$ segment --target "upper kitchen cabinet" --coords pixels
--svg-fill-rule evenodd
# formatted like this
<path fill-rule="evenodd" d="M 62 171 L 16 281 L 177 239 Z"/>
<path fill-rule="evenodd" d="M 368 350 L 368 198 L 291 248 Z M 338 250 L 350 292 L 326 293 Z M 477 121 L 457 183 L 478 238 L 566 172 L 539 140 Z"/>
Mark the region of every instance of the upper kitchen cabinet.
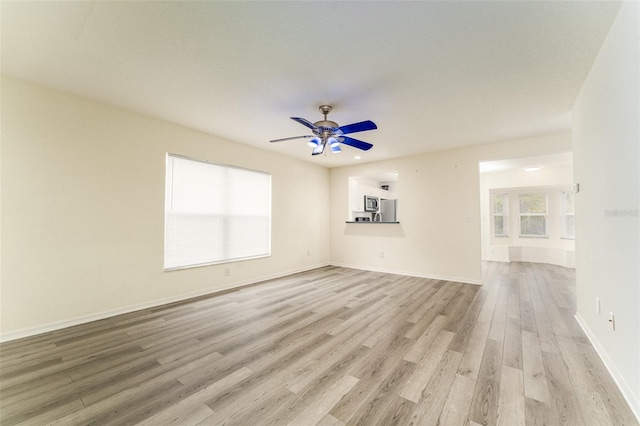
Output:
<path fill-rule="evenodd" d="M 348 222 L 398 222 L 397 215 L 398 173 L 394 171 L 362 176 L 353 176 L 349 178 L 349 201 Z M 365 199 L 369 200 L 365 206 Z"/>

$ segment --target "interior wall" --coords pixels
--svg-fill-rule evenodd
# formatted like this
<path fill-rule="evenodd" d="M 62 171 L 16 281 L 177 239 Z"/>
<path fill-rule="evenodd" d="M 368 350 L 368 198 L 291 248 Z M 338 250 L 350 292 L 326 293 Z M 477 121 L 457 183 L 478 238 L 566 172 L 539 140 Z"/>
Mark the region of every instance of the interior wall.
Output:
<path fill-rule="evenodd" d="M 537 188 L 554 187 L 558 188 L 563 187 L 572 188 L 573 182 L 573 165 L 558 165 L 554 166 L 546 166 L 535 172 L 528 172 L 522 169 L 516 169 L 494 172 L 480 173 L 482 259 L 490 261 L 509 261 L 509 253 L 508 246 L 532 248 L 529 252 L 520 250 L 523 255 L 531 254 L 535 257 L 522 259 L 526 261 L 558 264 L 562 266 L 575 267 L 574 259 L 575 245 L 574 240 L 560 238 L 559 198 L 550 196 L 548 200 L 549 214 L 547 222 L 549 234 L 549 238 L 520 238 L 516 227 L 518 206 L 512 202 L 509 206 L 509 237 L 495 237 L 491 230 L 492 221 L 491 198 L 490 193 L 492 189 Z"/>
<path fill-rule="evenodd" d="M 329 236 L 321 224 L 329 214 L 329 173 L 328 169 L 221 139 L 210 135 L 3 76 L 2 81 L 2 126 L 1 193 L 2 203 L 1 336 L 5 340 L 156 304 L 220 290 L 263 279 L 326 265 L 329 260 Z M 266 258 L 167 272 L 163 272 L 165 156 L 168 152 L 272 173 L 272 255 Z M 231 276 L 224 276 L 224 268 L 230 268 Z"/>
<path fill-rule="evenodd" d="M 580 191 L 576 196 L 577 316 L 637 415 L 640 419 L 640 289 L 640 237 L 639 214 L 640 188 L 640 62 L 640 2 L 624 2 L 574 105 L 573 114 L 574 160 L 575 181 L 580 184 Z M 615 315 L 615 332 L 609 325 L 609 311 Z M 596 313 L 595 299 L 600 298 L 600 314 Z"/>
<path fill-rule="evenodd" d="M 529 156 L 561 153 L 571 151 L 571 134 L 566 132 L 533 138 L 501 142 L 442 152 L 405 157 L 384 161 L 331 169 L 331 264 L 351 267 L 479 284 L 482 280 L 480 226 L 479 162 Z M 382 173 L 397 170 L 398 218 L 400 224 L 372 223 L 348 223 L 349 177 Z"/>

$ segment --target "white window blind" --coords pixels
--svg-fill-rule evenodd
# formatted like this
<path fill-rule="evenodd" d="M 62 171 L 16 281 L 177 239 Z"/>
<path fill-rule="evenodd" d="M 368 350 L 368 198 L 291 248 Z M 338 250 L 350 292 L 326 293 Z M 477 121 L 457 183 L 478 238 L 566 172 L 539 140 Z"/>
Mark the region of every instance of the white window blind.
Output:
<path fill-rule="evenodd" d="M 168 154 L 166 170 L 165 221 L 165 245 L 164 268 L 168 270 L 266 256 L 270 256 L 271 224 L 271 175 L 267 173 L 223 165 L 219 165 Z"/>

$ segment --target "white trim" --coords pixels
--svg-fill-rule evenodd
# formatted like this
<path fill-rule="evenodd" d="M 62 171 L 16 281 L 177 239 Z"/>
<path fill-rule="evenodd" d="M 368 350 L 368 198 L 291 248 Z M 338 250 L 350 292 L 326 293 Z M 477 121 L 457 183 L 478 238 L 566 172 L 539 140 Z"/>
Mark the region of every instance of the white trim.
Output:
<path fill-rule="evenodd" d="M 575 251 L 573 250 L 517 245 L 497 245 L 489 247 L 489 254 L 482 260 L 507 263 L 512 262 L 526 262 L 550 264 L 570 268 L 575 268 Z"/>
<path fill-rule="evenodd" d="M 69 327 L 133 312 L 144 309 L 153 308 L 167 304 L 186 300 L 206 295 L 214 295 L 217 293 L 233 289 L 238 289 L 242 287 L 264 281 L 315 269 L 323 267 L 331 266 L 327 263 L 265 276 L 241 282 L 237 282 L 221 288 L 200 290 L 186 294 L 151 301 L 129 306 L 71 318 L 42 325 L 27 328 L 5 333 L 0 335 L 0 342 L 4 342 L 37 335 Z"/>
<path fill-rule="evenodd" d="M 579 313 L 575 313 L 575 317 L 578 323 L 592 344 L 594 348 L 616 384 L 639 423 L 640 421 L 640 396 L 634 394 L 632 389 L 627 382 L 624 377 L 616 367 L 615 364 L 598 340 L 595 335 L 590 329 Z"/>
<path fill-rule="evenodd" d="M 482 279 L 478 280 L 463 277 L 441 276 L 440 275 L 426 274 L 409 271 L 404 271 L 385 268 L 379 268 L 367 266 L 363 266 L 336 262 L 331 262 L 331 266 L 336 266 L 361 270 L 393 274 L 416 277 L 449 281 L 477 285 L 483 285 Z"/>

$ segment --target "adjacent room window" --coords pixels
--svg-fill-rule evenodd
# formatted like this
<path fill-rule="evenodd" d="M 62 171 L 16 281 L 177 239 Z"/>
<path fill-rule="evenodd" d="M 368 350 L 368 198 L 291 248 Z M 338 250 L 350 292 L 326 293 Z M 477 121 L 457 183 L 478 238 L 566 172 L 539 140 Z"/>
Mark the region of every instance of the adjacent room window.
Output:
<path fill-rule="evenodd" d="M 527 237 L 547 237 L 547 197 L 546 193 L 522 193 L 518 195 L 520 220 L 520 236 Z"/>
<path fill-rule="evenodd" d="M 573 191 L 568 190 L 560 191 L 561 227 L 561 237 L 568 239 L 575 239 L 575 218 L 574 195 Z"/>
<path fill-rule="evenodd" d="M 508 230 L 508 193 L 495 193 L 493 196 L 493 202 L 494 232 L 495 237 L 506 237 L 509 235 Z"/>
<path fill-rule="evenodd" d="M 165 225 L 165 242 L 164 265 L 165 270 L 169 270 L 264 256 L 270 256 L 271 224 L 271 174 L 230 166 L 210 163 L 168 154 L 166 168 Z"/>

